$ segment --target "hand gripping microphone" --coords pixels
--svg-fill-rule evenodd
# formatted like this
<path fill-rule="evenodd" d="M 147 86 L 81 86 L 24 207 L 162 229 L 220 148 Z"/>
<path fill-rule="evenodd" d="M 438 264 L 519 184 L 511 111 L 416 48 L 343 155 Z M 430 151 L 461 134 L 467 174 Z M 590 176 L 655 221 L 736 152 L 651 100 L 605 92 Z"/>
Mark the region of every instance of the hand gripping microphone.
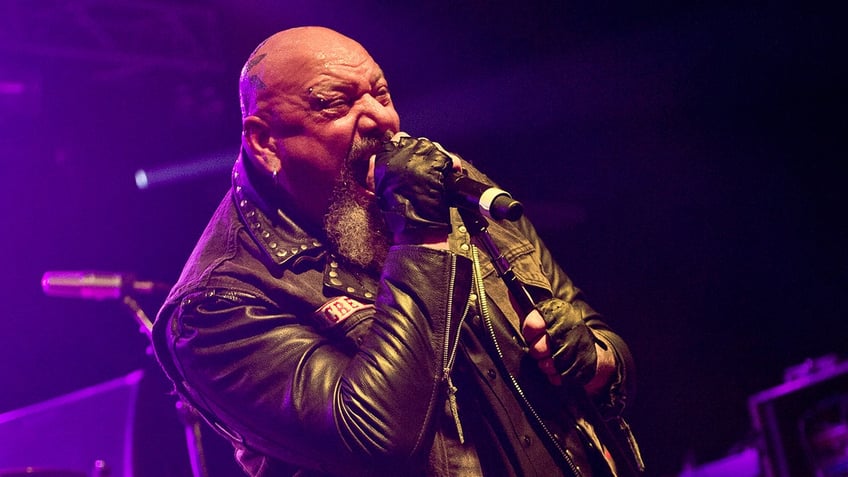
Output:
<path fill-rule="evenodd" d="M 453 169 L 453 173 L 446 173 L 444 181 L 449 205 L 479 213 L 491 219 L 496 220 L 506 219 L 512 221 L 518 220 L 523 215 L 523 204 L 513 199 L 509 193 L 499 188 L 482 183 L 468 177 L 466 172 Z M 391 141 L 410 136 L 404 132 L 395 133 L 388 129 L 384 134 L 384 141 Z M 450 158 L 456 165 L 460 161 L 459 157 L 449 152 L 439 142 L 432 142 L 436 147 Z M 375 155 L 371 155 L 371 163 L 373 168 Z"/>
<path fill-rule="evenodd" d="M 510 194 L 503 190 L 469 178 L 465 172 L 455 172 L 447 176 L 445 186 L 448 192 L 448 200 L 452 206 L 480 212 L 485 216 L 495 220 L 506 219 L 512 221 L 518 220 L 523 215 L 523 205 L 518 201 L 514 200 Z"/>
<path fill-rule="evenodd" d="M 107 272 L 83 271 L 46 271 L 41 280 L 43 292 L 47 295 L 61 297 L 101 300 L 112 299 L 119 299 L 127 295 L 150 294 L 167 291 L 169 286 L 163 283 L 137 280 L 130 274 Z"/>

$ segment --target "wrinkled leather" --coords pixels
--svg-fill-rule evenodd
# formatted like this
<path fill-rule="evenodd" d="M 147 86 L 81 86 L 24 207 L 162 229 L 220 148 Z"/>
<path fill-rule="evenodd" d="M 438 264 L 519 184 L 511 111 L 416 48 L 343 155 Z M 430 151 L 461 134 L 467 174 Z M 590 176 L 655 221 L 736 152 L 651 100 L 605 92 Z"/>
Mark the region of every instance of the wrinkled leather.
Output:
<path fill-rule="evenodd" d="M 284 214 L 285 204 L 267 203 L 261 181 L 239 159 L 233 173 L 233 187 L 214 214 L 155 321 L 154 348 L 158 359 L 179 393 L 234 442 L 239 460 L 251 476 L 322 475 L 436 475 L 455 457 L 476 446 L 482 468 L 494 475 L 568 475 L 557 467 L 499 374 L 480 315 L 479 300 L 471 301 L 471 266 L 467 249 L 469 238 L 453 211 L 454 232 L 450 237 L 450 253 L 413 246 L 394 246 L 379 278 L 335 259 L 322 244 Z M 621 365 L 617 378 L 597 402 L 609 416 L 620 414 L 628 394 L 631 360 L 626 345 L 603 323 L 555 262 L 527 220 L 491 225 L 490 232 L 522 282 L 579 308 L 586 324 L 612 346 Z M 581 463 L 586 463 L 574 427 L 576 409 L 563 404 L 529 360 L 508 295 L 489 260 L 483 260 L 482 271 L 506 368 L 519 376 L 546 422 Z M 315 310 L 338 295 L 354 299 L 364 307 L 330 327 L 315 320 Z M 460 422 L 470 443 L 459 446 L 452 417 L 447 411 L 447 373 L 451 370 L 457 392 Z M 486 179 L 471 168 L 473 179 Z"/>
<path fill-rule="evenodd" d="M 375 191 L 388 226 L 396 237 L 404 237 L 414 235 L 421 230 L 435 230 L 447 232 L 449 228 L 449 208 L 446 204 L 446 192 L 444 184 L 444 174 L 450 169 L 452 160 L 432 142 L 423 138 L 401 137 L 393 141 L 386 142 L 376 155 L 374 176 L 375 180 Z"/>

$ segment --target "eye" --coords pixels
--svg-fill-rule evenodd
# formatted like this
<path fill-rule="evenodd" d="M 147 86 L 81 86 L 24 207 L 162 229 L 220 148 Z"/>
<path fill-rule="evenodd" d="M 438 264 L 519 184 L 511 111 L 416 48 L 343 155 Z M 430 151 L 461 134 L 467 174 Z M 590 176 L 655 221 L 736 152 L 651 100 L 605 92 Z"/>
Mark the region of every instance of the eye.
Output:
<path fill-rule="evenodd" d="M 391 101 L 391 95 L 387 85 L 381 85 L 376 88 L 373 93 L 374 97 L 383 105 L 388 105 Z"/>
<path fill-rule="evenodd" d="M 349 101 L 347 97 L 343 95 L 332 95 L 328 96 L 322 95 L 314 95 L 309 98 L 310 108 L 314 111 L 316 111 L 331 115 L 338 116 L 344 115 L 350 107 Z"/>
<path fill-rule="evenodd" d="M 330 98 L 321 96 L 315 96 L 310 99 L 310 104 L 313 109 L 318 110 L 322 110 L 334 107 L 344 103 L 343 99 L 338 97 L 334 98 Z"/>

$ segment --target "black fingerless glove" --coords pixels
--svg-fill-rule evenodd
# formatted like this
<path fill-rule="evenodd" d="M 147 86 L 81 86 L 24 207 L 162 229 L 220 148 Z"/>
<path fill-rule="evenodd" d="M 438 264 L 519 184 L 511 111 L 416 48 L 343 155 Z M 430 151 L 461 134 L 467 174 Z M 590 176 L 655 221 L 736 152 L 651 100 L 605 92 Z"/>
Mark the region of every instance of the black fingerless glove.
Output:
<path fill-rule="evenodd" d="M 584 322 L 581 310 L 562 300 L 554 298 L 545 300 L 539 303 L 535 307 L 542 316 L 546 324 L 555 368 L 562 378 L 576 384 L 585 385 L 594 377 L 597 367 L 597 352 L 595 346 L 596 341 L 593 332 Z"/>
<path fill-rule="evenodd" d="M 376 154 L 374 174 L 376 196 L 388 226 L 395 238 L 395 243 L 415 243 L 417 237 L 439 233 L 449 234 L 449 207 L 447 203 L 444 182 L 445 172 L 452 168 L 452 159 L 432 142 L 423 138 L 401 137 L 385 144 L 381 151 Z"/>

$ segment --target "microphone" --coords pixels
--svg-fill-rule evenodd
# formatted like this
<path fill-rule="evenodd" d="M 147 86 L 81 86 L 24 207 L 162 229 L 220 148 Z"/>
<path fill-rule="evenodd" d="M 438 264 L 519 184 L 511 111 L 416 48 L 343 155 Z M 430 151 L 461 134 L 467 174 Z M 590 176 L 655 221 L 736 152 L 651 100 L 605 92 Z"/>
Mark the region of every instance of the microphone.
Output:
<path fill-rule="evenodd" d="M 41 281 L 43 292 L 50 296 L 99 300 L 118 299 L 128 295 L 143 294 L 151 294 L 169 290 L 169 285 L 160 282 L 136 280 L 131 274 L 109 272 L 87 271 L 46 271 L 43 276 Z"/>
<path fill-rule="evenodd" d="M 455 173 L 447 177 L 445 185 L 448 192 L 448 199 L 452 206 L 480 212 L 485 216 L 495 220 L 506 219 L 512 221 L 518 220 L 523 215 L 523 205 L 518 201 L 514 200 L 509 193 L 499 188 L 482 183 L 468 177 L 466 173 Z"/>

